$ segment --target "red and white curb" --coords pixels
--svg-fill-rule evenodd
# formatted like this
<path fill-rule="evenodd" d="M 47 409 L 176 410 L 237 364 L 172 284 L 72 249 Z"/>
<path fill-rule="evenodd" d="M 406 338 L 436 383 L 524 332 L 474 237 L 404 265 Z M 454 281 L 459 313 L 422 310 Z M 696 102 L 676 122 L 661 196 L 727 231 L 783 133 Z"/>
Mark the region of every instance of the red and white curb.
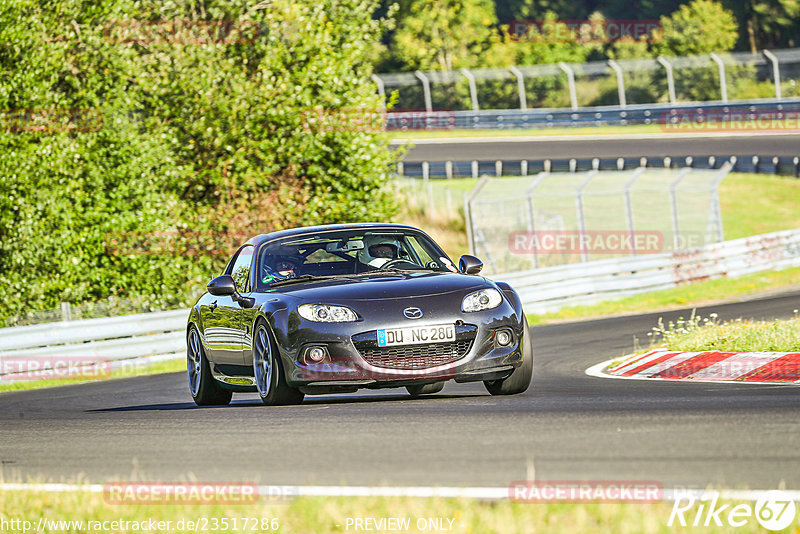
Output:
<path fill-rule="evenodd" d="M 719 351 L 691 352 L 670 351 L 664 348 L 657 348 L 643 354 L 636 354 L 628 357 L 618 364 L 610 360 L 596 365 L 586 370 L 586 374 L 590 376 L 609 378 L 655 380 L 690 380 L 698 382 L 778 384 L 800 384 L 800 353 Z"/>

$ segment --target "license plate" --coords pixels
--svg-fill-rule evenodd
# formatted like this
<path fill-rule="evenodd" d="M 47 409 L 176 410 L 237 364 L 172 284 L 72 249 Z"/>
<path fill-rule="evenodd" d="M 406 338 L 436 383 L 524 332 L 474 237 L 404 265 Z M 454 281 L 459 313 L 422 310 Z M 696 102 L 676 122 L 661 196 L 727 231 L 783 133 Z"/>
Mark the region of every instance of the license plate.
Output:
<path fill-rule="evenodd" d="M 401 345 L 407 345 L 424 344 L 446 342 L 455 340 L 455 327 L 451 324 L 444 325 L 436 325 L 390 329 L 382 329 L 377 331 L 378 346 L 383 347 Z"/>

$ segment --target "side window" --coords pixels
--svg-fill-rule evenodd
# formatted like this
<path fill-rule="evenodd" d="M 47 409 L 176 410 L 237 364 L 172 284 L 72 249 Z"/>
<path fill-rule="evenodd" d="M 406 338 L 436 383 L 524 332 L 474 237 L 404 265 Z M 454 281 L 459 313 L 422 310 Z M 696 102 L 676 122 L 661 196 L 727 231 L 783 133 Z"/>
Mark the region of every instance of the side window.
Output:
<path fill-rule="evenodd" d="M 240 249 L 231 268 L 230 273 L 234 280 L 238 292 L 242 293 L 246 293 L 250 291 L 249 285 L 250 277 L 250 272 L 254 250 L 253 245 L 248 245 Z"/>

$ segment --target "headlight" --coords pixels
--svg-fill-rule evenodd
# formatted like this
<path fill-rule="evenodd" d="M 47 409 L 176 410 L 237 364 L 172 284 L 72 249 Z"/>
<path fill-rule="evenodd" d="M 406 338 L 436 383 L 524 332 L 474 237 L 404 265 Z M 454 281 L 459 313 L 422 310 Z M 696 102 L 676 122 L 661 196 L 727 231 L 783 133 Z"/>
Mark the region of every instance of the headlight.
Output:
<path fill-rule="evenodd" d="M 349 308 L 343 306 L 316 304 L 303 304 L 298 307 L 298 313 L 305 319 L 316 322 L 350 322 L 358 320 L 358 318 L 354 311 Z"/>
<path fill-rule="evenodd" d="M 492 288 L 481 290 L 471 293 L 465 297 L 462 302 L 462 311 L 467 312 L 475 312 L 494 308 L 500 305 L 502 301 L 502 296 L 498 290 Z"/>

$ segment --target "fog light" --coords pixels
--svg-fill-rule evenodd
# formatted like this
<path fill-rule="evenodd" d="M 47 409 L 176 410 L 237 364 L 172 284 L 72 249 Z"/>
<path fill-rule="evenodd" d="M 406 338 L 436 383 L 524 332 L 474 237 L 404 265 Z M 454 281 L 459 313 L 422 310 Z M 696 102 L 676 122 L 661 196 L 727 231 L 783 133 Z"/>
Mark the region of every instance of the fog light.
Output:
<path fill-rule="evenodd" d="M 321 347 L 313 347 L 308 350 L 307 355 L 309 361 L 313 363 L 320 363 L 325 359 L 326 355 L 326 350 Z"/>
<path fill-rule="evenodd" d="M 506 346 L 510 344 L 512 340 L 511 333 L 506 330 L 501 330 L 496 332 L 496 343 L 500 346 Z"/>

